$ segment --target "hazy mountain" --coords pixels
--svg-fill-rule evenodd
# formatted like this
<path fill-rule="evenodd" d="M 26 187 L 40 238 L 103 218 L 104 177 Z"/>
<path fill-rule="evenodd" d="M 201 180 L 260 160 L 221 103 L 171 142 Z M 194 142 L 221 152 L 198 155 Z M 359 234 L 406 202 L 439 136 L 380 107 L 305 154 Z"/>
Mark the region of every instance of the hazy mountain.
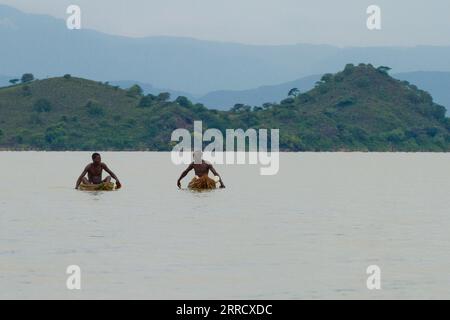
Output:
<path fill-rule="evenodd" d="M 171 99 L 174 100 L 180 96 L 185 96 L 195 103 L 203 103 L 207 108 L 222 110 L 229 110 L 235 105 L 240 103 L 252 106 L 261 106 L 265 103 L 277 103 L 286 98 L 289 91 L 293 88 L 297 88 L 302 92 L 307 91 L 313 88 L 315 83 L 322 77 L 317 75 L 307 77 L 278 85 L 270 86 L 264 86 L 250 90 L 234 91 L 232 90 L 214 91 L 203 96 L 199 97 L 186 92 L 167 89 L 156 88 L 150 84 L 137 81 L 111 81 L 110 84 L 119 86 L 123 89 L 127 89 L 136 84 L 142 88 L 145 94 L 151 94 L 156 95 L 162 92 L 167 92 L 171 94 Z"/>
<path fill-rule="evenodd" d="M 340 50 L 330 46 L 295 45 L 291 46 L 258 46 L 202 41 L 184 38 L 157 37 L 141 38 L 130 38 L 108 35 L 90 30 L 68 30 L 64 21 L 47 16 L 26 14 L 9 7 L 0 5 L 0 38 L 3 48 L 0 69 L 5 74 L 13 74 L 32 72 L 41 79 L 50 76 L 62 75 L 67 73 L 97 80 L 108 81 L 128 79 L 152 84 L 157 87 L 202 94 L 219 89 L 245 89 L 269 83 L 280 83 L 288 79 L 293 79 L 304 73 L 310 74 L 309 65 L 317 63 Z"/>
<path fill-rule="evenodd" d="M 338 71 L 345 64 L 363 62 L 391 66 L 395 73 L 421 70 L 438 71 L 450 71 L 450 47 L 420 47 L 402 48 L 388 47 L 366 48 L 341 48 L 325 45 L 310 45 L 306 44 L 277 46 L 263 46 L 205 41 L 183 38 L 159 37 L 131 38 L 109 35 L 90 30 L 68 30 L 64 20 L 56 19 L 48 16 L 25 14 L 8 6 L 0 5 L 0 39 L 2 48 L 0 63 L 0 73 L 15 75 L 31 71 L 39 78 L 69 74 L 102 81 L 110 81 L 128 79 L 145 83 L 151 83 L 155 87 L 187 92 L 197 96 L 218 90 L 244 90 L 270 84 L 276 84 L 311 75 Z"/>
<path fill-rule="evenodd" d="M 265 103 L 277 103 L 286 98 L 289 91 L 293 88 L 297 88 L 302 92 L 307 91 L 313 88 L 315 83 L 322 77 L 318 75 L 316 76 L 311 76 L 278 85 L 270 86 L 265 86 L 250 90 L 234 91 L 218 91 L 212 92 L 196 100 L 197 101 L 211 108 L 215 108 L 224 110 L 229 109 L 238 103 L 246 104 L 252 106 L 261 106 Z"/>
<path fill-rule="evenodd" d="M 193 101 L 197 101 L 196 100 L 195 96 L 191 95 L 192 94 L 186 92 L 173 90 L 169 89 L 165 89 L 157 88 L 150 84 L 142 82 L 129 80 L 124 80 L 126 81 L 111 81 L 110 84 L 113 85 L 118 86 L 123 89 L 127 89 L 137 84 L 138 85 L 142 88 L 145 94 L 149 94 L 158 95 L 159 93 L 166 92 L 170 93 L 172 101 L 173 100 L 180 96 L 184 96 L 188 98 Z"/>

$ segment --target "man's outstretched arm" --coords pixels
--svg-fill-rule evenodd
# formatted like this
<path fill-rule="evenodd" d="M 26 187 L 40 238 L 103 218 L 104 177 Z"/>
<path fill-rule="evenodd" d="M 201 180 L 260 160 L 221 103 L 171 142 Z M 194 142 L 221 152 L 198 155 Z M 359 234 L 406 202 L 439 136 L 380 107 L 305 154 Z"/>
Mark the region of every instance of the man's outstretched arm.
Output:
<path fill-rule="evenodd" d="M 114 172 L 111 171 L 106 164 L 103 164 L 103 169 L 114 179 L 115 179 L 117 187 L 118 188 L 122 187 L 121 186 L 121 184 L 118 178 L 114 173 Z"/>
<path fill-rule="evenodd" d="M 88 167 L 86 167 L 78 179 L 76 183 L 76 185 L 75 189 L 78 189 L 81 183 L 83 178 L 85 177 L 88 172 Z"/>
<path fill-rule="evenodd" d="M 191 164 L 181 175 L 177 182 L 178 189 L 179 188 L 181 188 L 181 180 L 186 177 L 189 172 L 194 168 L 193 164 Z"/>
<path fill-rule="evenodd" d="M 219 177 L 219 182 L 221 186 L 219 187 L 224 188 L 225 188 L 225 186 L 220 175 L 217 172 L 212 165 L 210 165 L 210 169 L 211 171 L 214 175 Z"/>

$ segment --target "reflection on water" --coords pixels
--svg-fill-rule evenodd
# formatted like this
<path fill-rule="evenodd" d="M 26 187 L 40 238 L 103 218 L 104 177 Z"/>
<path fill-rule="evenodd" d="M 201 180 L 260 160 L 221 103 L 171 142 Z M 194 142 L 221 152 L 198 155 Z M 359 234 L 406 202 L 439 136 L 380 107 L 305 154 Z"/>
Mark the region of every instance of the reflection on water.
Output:
<path fill-rule="evenodd" d="M 260 177 L 258 166 L 217 166 L 228 189 L 199 192 L 177 189 L 176 180 L 184 167 L 172 166 L 169 153 L 105 153 L 103 159 L 118 175 L 125 187 L 117 192 L 80 192 L 73 189 L 76 179 L 89 160 L 89 153 L 6 153 L 0 154 L 0 175 L 6 183 L 0 184 L 0 298 L 144 298 L 195 299 L 234 298 L 238 299 L 359 298 L 450 298 L 450 290 L 447 285 L 450 267 L 449 205 L 450 176 L 449 155 L 440 154 L 282 154 L 279 176 Z M 65 287 L 68 265 L 79 265 L 82 270 L 82 291 L 70 293 Z M 379 265 L 382 271 L 382 291 L 369 291 L 366 287 L 366 268 L 371 265 Z"/>

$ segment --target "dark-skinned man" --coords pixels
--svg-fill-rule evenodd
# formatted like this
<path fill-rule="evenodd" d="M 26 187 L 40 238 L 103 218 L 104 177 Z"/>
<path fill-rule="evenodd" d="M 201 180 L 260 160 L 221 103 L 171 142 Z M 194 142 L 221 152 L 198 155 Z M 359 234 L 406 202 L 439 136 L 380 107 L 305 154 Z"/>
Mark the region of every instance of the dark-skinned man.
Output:
<path fill-rule="evenodd" d="M 115 174 L 111 171 L 105 163 L 103 163 L 100 154 L 94 153 L 92 156 L 92 163 L 86 166 L 86 167 L 78 179 L 76 183 L 76 189 L 78 189 L 81 183 L 88 185 L 99 185 L 103 183 L 109 183 L 113 177 L 116 182 L 116 188 L 119 189 L 121 188 L 121 184 L 119 180 Z M 102 178 L 103 170 L 107 172 L 111 176 L 109 176 L 104 179 Z M 86 175 L 88 176 L 86 179 Z"/>
<path fill-rule="evenodd" d="M 194 162 L 190 164 L 188 168 L 183 172 L 177 182 L 178 188 L 181 188 L 181 180 L 187 176 L 190 171 L 194 170 L 196 176 L 194 178 L 189 184 L 187 188 L 197 190 L 210 189 L 216 189 L 216 182 L 208 176 L 209 172 L 210 171 L 219 178 L 220 188 L 226 188 L 220 176 L 211 164 L 208 163 L 202 159 L 203 155 L 201 151 L 195 151 L 193 157 L 194 155 Z"/>

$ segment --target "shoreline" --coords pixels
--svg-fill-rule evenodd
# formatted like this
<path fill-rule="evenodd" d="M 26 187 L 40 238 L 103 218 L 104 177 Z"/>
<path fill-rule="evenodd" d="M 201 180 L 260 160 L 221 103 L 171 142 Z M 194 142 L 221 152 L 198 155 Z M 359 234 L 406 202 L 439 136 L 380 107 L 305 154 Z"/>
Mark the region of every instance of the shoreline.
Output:
<path fill-rule="evenodd" d="M 49 150 L 27 149 L 1 149 L 0 147 L 0 152 L 7 153 L 74 153 L 91 153 L 95 152 L 108 153 L 170 153 L 173 151 L 147 150 Z M 286 151 L 282 150 L 278 153 L 285 154 L 351 154 L 450 154 L 450 151 L 362 151 L 364 150 L 356 151 L 348 151 L 344 150 L 332 151 Z M 245 153 L 246 154 L 250 153 L 247 150 Z M 191 151 L 187 151 L 190 153 Z"/>

